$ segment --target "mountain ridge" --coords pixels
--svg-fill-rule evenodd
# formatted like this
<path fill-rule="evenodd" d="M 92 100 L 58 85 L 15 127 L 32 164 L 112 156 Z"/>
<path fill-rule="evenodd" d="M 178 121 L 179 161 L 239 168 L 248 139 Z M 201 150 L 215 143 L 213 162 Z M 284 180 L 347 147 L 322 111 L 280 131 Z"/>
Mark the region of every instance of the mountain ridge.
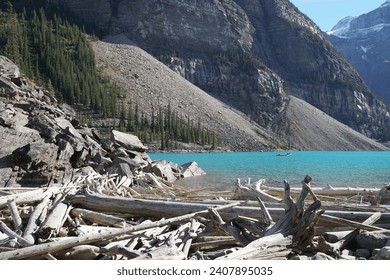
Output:
<path fill-rule="evenodd" d="M 196 2 L 180 1 L 117 1 L 115 7 L 111 1 L 101 1 L 92 5 L 91 1 L 57 0 L 85 21 L 91 24 L 95 23 L 109 35 L 126 35 L 132 42 L 157 58 L 199 88 L 247 115 L 254 122 L 266 128 L 282 112 L 286 105 L 285 94 L 299 97 L 352 128 L 372 138 L 386 140 L 389 120 L 389 108 L 372 94 L 353 67 L 338 53 L 326 39 L 325 35 L 306 17 L 297 10 L 289 1 L 279 0 L 244 1 L 220 0 L 204 6 Z"/>
<path fill-rule="evenodd" d="M 370 88 L 385 99 L 388 104 L 390 101 L 390 90 L 389 92 L 390 83 L 387 78 L 390 73 L 390 69 L 387 62 L 389 58 L 387 50 L 390 46 L 390 2 L 387 1 L 379 7 L 369 12 L 353 18 L 340 20 L 329 33 L 329 39 L 334 45 L 350 62 L 357 70 Z"/>

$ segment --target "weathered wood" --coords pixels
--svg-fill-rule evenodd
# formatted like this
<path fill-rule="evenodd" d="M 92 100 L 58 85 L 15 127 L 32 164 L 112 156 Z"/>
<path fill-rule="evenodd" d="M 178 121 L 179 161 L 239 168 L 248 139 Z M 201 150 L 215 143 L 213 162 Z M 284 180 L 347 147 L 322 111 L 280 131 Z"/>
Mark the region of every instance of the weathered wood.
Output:
<path fill-rule="evenodd" d="M 43 221 L 46 217 L 46 213 L 48 205 L 50 201 L 50 199 L 53 194 L 53 193 L 58 190 L 54 188 L 50 188 L 45 192 L 43 200 L 36 206 L 33 212 L 30 216 L 29 220 L 26 226 L 23 234 L 23 238 L 24 238 L 30 242 L 30 244 L 34 244 L 35 242 L 35 238 L 34 236 L 35 232 L 39 227 Z"/>
<path fill-rule="evenodd" d="M 390 184 L 386 184 L 385 186 L 378 191 L 373 200 L 371 203 L 371 205 L 375 206 L 379 206 L 382 200 L 385 195 L 386 194 L 390 192 Z"/>
<path fill-rule="evenodd" d="M 31 245 L 30 241 L 29 241 L 22 237 L 17 234 L 8 227 L 4 222 L 0 221 L 0 231 L 7 235 L 8 236 L 12 239 L 16 239 L 16 240 L 20 245 L 26 247 L 24 246 L 29 246 Z"/>
<path fill-rule="evenodd" d="M 74 217 L 81 216 L 82 218 L 94 223 L 101 225 L 104 225 L 118 227 L 124 227 L 126 224 L 124 219 L 123 218 L 119 218 L 115 216 L 97 212 L 80 208 L 74 208 L 70 211 L 70 215 Z"/>
<path fill-rule="evenodd" d="M 27 204 L 34 203 L 43 199 L 44 195 L 44 190 L 42 189 L 38 189 L 34 190 L 21 193 L 10 195 L 4 196 L 0 196 L 0 209 L 8 206 L 8 201 L 10 201 L 14 200 L 17 205 L 20 204 Z"/>
<path fill-rule="evenodd" d="M 200 226 L 201 225 L 196 219 L 192 219 L 191 221 L 191 225 L 187 233 L 187 235 L 184 241 L 183 242 L 183 248 L 182 250 L 186 258 L 188 258 L 188 255 L 191 248 L 191 245 L 193 241 L 197 236 L 196 232 Z"/>
<path fill-rule="evenodd" d="M 160 218 L 168 218 L 177 216 L 178 213 L 187 214 L 206 210 L 202 215 L 208 217 L 207 209 L 211 207 L 218 207 L 222 204 L 206 203 L 183 202 L 177 201 L 155 200 L 114 197 L 98 194 L 93 194 L 89 193 L 84 195 L 76 195 L 71 200 L 72 203 L 77 206 L 95 211 L 107 213 L 116 213 L 131 214 L 135 216 L 141 216 Z M 253 207 L 237 206 L 244 203 L 239 200 L 235 207 L 230 207 L 229 210 L 222 210 L 218 213 L 225 219 L 230 219 L 240 215 L 254 217 L 258 217 L 260 213 L 258 207 Z"/>
<path fill-rule="evenodd" d="M 77 206 L 99 212 L 110 213 L 115 213 L 130 214 L 136 216 L 146 216 L 158 218 L 167 218 L 174 217 L 179 213 L 191 213 L 204 210 L 205 209 L 225 204 L 230 202 L 222 201 L 192 202 L 169 201 L 161 200 L 140 199 L 117 197 L 112 197 L 104 195 L 94 194 L 89 193 L 84 195 L 76 195 L 70 201 Z M 248 201 L 248 206 L 237 206 L 225 211 L 218 211 L 223 219 L 228 220 L 232 219 L 238 216 L 244 216 L 259 219 L 259 209 L 253 204 Z M 360 211 L 326 210 L 325 213 L 330 216 L 337 217 L 354 221 L 363 221 L 376 212 L 368 207 L 365 212 L 363 207 Z M 274 221 L 277 220 L 285 214 L 284 208 L 272 206 L 267 208 Z M 390 213 L 382 213 L 380 223 L 390 223 Z M 208 217 L 205 213 L 203 216 Z"/>
<path fill-rule="evenodd" d="M 22 220 L 19 213 L 15 200 L 16 199 L 13 199 L 7 202 L 8 206 L 9 207 L 13 222 L 16 233 L 19 234 L 22 232 L 23 226 Z"/>
<path fill-rule="evenodd" d="M 104 234 L 99 233 L 91 235 L 75 237 L 71 237 L 66 239 L 52 242 L 44 244 L 40 244 L 26 248 L 0 253 L 0 259 L 23 259 L 56 252 L 68 249 L 78 245 L 91 244 L 98 241 L 107 240 L 119 236 L 156 227 L 159 227 L 179 222 L 191 220 L 193 218 L 198 215 L 209 212 L 206 209 L 198 212 L 187 214 L 169 219 L 159 221 L 121 229 L 117 228 L 113 229 L 109 232 Z M 237 205 L 240 203 L 234 203 L 230 205 L 219 206 L 219 209 L 226 209 Z"/>
<path fill-rule="evenodd" d="M 330 243 L 325 240 L 325 238 L 321 237 L 319 238 L 318 243 L 316 247 L 317 250 L 323 252 L 333 255 L 340 258 L 342 250 L 348 245 L 348 244 L 354 240 L 359 233 L 361 229 L 356 229 L 352 231 L 351 231 L 345 235 L 338 241 L 335 243 Z M 374 224 L 380 218 L 381 214 L 381 213 L 377 212 L 370 217 L 361 224 L 367 226 Z"/>
<path fill-rule="evenodd" d="M 279 198 L 272 196 L 261 190 L 261 187 L 265 181 L 266 180 L 261 180 L 257 181 L 254 185 L 241 185 L 240 181 L 238 178 L 237 180 L 234 193 L 232 199 L 254 199 L 258 197 L 262 200 L 268 202 L 279 202 L 280 200 Z"/>
<path fill-rule="evenodd" d="M 352 228 L 362 229 L 370 231 L 377 230 L 384 230 L 382 228 L 363 223 L 356 222 L 349 220 L 341 218 L 328 215 L 324 214 L 322 214 L 320 219 L 321 219 L 342 225 L 347 226 L 354 227 Z M 373 215 L 375 214 L 374 212 Z"/>
<path fill-rule="evenodd" d="M 243 248 L 239 249 L 236 251 L 225 256 L 217 258 L 217 260 L 246 260 L 265 259 L 283 258 L 287 257 L 292 251 L 289 247 L 291 247 L 293 240 L 292 236 L 285 236 L 281 233 L 278 233 L 260 238 L 252 242 Z"/>
<path fill-rule="evenodd" d="M 60 202 L 53 208 L 47 218 L 40 226 L 38 233 L 40 237 L 46 239 L 51 237 L 52 236 L 57 236 L 61 227 L 62 227 L 66 220 L 68 214 L 70 210 L 70 207 L 66 204 L 62 202 Z"/>

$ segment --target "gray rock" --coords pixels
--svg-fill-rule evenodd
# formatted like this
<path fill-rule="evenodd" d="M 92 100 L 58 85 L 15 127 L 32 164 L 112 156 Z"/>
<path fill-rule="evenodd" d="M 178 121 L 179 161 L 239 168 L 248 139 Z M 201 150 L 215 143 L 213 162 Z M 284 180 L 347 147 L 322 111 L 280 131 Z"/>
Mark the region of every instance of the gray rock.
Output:
<path fill-rule="evenodd" d="M 368 249 L 357 249 L 355 253 L 355 256 L 358 258 L 362 258 L 366 259 L 370 258 L 371 254 L 371 251 Z"/>
<path fill-rule="evenodd" d="M 358 244 L 361 248 L 365 248 L 371 250 L 384 247 L 390 239 L 390 232 L 388 231 L 373 231 L 371 232 L 361 232 L 361 233 L 357 235 L 356 240 Z"/>
<path fill-rule="evenodd" d="M 386 244 L 387 245 L 383 247 L 374 255 L 373 259 L 376 260 L 390 260 L 390 239 Z"/>
<path fill-rule="evenodd" d="M 19 69 L 11 60 L 4 56 L 0 56 L 0 75 L 4 77 L 11 78 L 16 78 L 20 77 L 21 74 Z"/>
<path fill-rule="evenodd" d="M 320 252 L 316 253 L 311 259 L 312 260 L 335 260 L 334 258 L 324 253 Z"/>
<path fill-rule="evenodd" d="M 191 162 L 184 164 L 180 167 L 182 167 L 181 173 L 181 177 L 185 178 L 189 177 L 205 175 L 206 174 L 199 166 L 196 162 Z"/>
<path fill-rule="evenodd" d="M 111 137 L 112 141 L 113 141 L 119 145 L 129 150 L 133 150 L 143 152 L 145 152 L 148 148 L 142 144 L 142 143 L 137 136 L 122 132 L 114 130 L 111 133 Z"/>
<path fill-rule="evenodd" d="M 173 182 L 177 180 L 177 178 L 174 173 L 172 169 L 170 164 L 166 161 L 156 161 L 151 164 L 152 169 L 152 172 L 157 176 L 164 179 L 165 180 L 172 183 Z"/>
<path fill-rule="evenodd" d="M 29 123 L 28 121 L 27 127 L 31 128 L 38 131 L 42 137 L 48 139 L 49 142 L 55 142 L 55 139 L 58 134 L 58 131 L 56 131 L 55 126 L 55 122 L 47 116 L 46 116 L 42 114 L 33 114 L 29 116 Z"/>

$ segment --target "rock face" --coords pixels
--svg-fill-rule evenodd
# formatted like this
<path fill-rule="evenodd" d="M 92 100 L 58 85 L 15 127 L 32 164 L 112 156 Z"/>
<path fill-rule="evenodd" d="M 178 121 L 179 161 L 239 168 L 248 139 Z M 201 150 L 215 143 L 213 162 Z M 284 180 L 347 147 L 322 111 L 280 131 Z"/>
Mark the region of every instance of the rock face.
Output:
<path fill-rule="evenodd" d="M 390 102 L 390 82 L 388 78 L 390 74 L 389 57 L 388 51 L 390 47 L 390 2 L 388 0 L 378 8 L 368 13 L 355 17 L 348 17 L 342 20 L 334 26 L 332 30 L 328 32 L 330 40 L 351 63 L 358 71 L 369 87 Z"/>
<path fill-rule="evenodd" d="M 59 104 L 47 91 L 34 85 L 20 73 L 18 68 L 7 58 L 0 56 L 0 63 L 1 69 L 0 78 L 2 82 L 0 86 L 0 137 L 1 141 L 0 154 L 0 188 L 22 186 L 35 187 L 50 186 L 59 184 L 63 185 L 72 181 L 77 172 L 90 169 L 98 173 L 118 174 L 127 177 L 130 181 L 145 184 L 146 179 L 154 184 L 159 180 L 167 180 L 162 174 L 153 173 L 153 162 L 146 153 L 147 149 L 136 136 L 115 131 L 112 132 L 112 140 L 102 138 L 98 132 L 78 122 L 72 109 L 63 104 Z M 168 163 L 163 164 L 159 163 L 160 168 L 173 175 L 168 180 L 172 182 L 183 176 L 181 169 L 176 169 L 174 164 Z"/>
<path fill-rule="evenodd" d="M 105 0 L 97 1 L 57 0 L 88 23 L 97 25 L 109 35 L 125 34 L 132 42 L 158 58 L 172 69 L 203 90 L 244 113 L 263 127 L 267 127 L 286 107 L 286 95 L 293 95 L 302 99 L 343 123 L 368 136 L 375 138 L 386 138 L 389 121 L 388 107 L 374 95 L 370 91 L 355 70 L 332 46 L 327 40 L 325 35 L 306 17 L 302 14 L 287 0 L 222 0 L 205 2 L 177 0 L 127 1 L 129 0 L 113 1 Z"/>

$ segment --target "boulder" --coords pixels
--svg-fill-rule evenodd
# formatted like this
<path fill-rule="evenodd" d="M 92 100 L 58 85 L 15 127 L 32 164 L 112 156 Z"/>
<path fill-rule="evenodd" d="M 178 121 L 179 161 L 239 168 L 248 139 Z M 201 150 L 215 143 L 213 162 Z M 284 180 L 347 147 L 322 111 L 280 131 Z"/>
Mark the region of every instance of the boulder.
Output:
<path fill-rule="evenodd" d="M 388 231 L 373 231 L 371 232 L 361 232 L 361 233 L 357 235 L 356 240 L 358 244 L 361 248 L 365 248 L 371 250 L 384 247 L 390 239 L 390 232 Z"/>
<path fill-rule="evenodd" d="M 355 253 L 355 255 L 357 258 L 361 258 L 368 259 L 371 255 L 371 251 L 367 249 L 363 248 L 364 249 L 357 249 Z"/>
<path fill-rule="evenodd" d="M 375 260 L 390 260 L 390 240 L 389 240 L 384 247 L 383 247 L 377 252 L 373 258 Z"/>
<path fill-rule="evenodd" d="M 164 161 L 156 161 L 152 163 L 152 172 L 157 176 L 164 179 L 165 180 L 172 183 L 173 182 L 177 180 L 177 178 L 174 173 L 172 169 L 170 164 L 166 161 L 162 160 Z"/>
<path fill-rule="evenodd" d="M 181 172 L 181 177 L 185 178 L 190 177 L 204 175 L 206 174 L 198 165 L 196 162 L 191 162 L 184 164 L 180 167 L 182 167 Z"/>
<path fill-rule="evenodd" d="M 117 144 L 129 150 L 133 150 L 141 152 L 145 152 L 148 148 L 142 144 L 142 143 L 137 136 L 115 130 L 114 129 L 111 133 L 111 139 Z"/>
<path fill-rule="evenodd" d="M 312 260 L 333 260 L 335 259 L 330 256 L 325 254 L 326 253 L 319 252 L 315 254 L 311 259 Z"/>

